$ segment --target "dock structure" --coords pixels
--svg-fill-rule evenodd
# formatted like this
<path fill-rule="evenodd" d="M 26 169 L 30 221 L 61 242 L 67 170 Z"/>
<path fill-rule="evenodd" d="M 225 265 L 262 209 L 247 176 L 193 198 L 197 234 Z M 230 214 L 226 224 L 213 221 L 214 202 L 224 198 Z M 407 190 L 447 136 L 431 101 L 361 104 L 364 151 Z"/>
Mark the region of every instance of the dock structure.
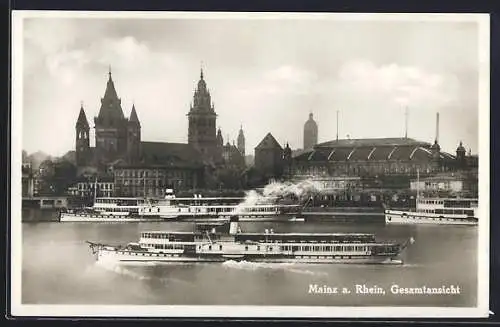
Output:
<path fill-rule="evenodd" d="M 22 208 L 30 208 L 51 209 L 63 209 L 68 207 L 68 201 L 67 197 L 61 196 L 27 196 L 22 198 Z"/>

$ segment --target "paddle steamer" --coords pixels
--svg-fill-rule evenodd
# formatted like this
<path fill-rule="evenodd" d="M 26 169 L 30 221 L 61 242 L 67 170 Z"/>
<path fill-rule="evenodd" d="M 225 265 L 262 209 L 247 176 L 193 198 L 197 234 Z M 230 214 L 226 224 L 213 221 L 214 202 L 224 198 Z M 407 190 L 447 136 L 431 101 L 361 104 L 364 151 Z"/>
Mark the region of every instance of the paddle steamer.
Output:
<path fill-rule="evenodd" d="M 239 218 L 234 216 L 230 218 L 229 231 L 226 224 L 222 224 L 216 227 L 209 225 L 197 225 L 196 231 L 188 232 L 162 231 L 145 231 L 141 233 L 139 242 L 125 245 L 111 245 L 89 242 L 90 247 L 97 260 L 116 263 L 153 262 L 169 263 L 174 262 L 222 262 L 231 260 L 253 262 L 288 263 L 321 263 L 326 264 L 337 263 L 378 264 L 403 264 L 400 255 L 409 244 L 413 243 L 413 237 L 403 243 L 377 241 L 375 235 L 371 234 L 349 233 L 275 233 L 271 230 L 267 230 L 263 233 L 243 233 L 238 225 Z"/>
<path fill-rule="evenodd" d="M 418 185 L 420 185 L 419 180 L 419 173 L 417 169 L 417 186 L 416 205 L 414 210 L 399 210 L 385 209 L 385 220 L 386 224 L 427 224 L 450 225 L 478 225 L 478 198 L 432 198 L 420 197 Z"/>
<path fill-rule="evenodd" d="M 167 189 L 164 199 L 122 198 L 96 198 L 92 207 L 77 211 L 65 211 L 60 213 L 60 222 L 132 222 L 178 220 L 185 221 L 228 221 L 231 216 L 236 215 L 240 217 L 241 221 L 304 221 L 301 212 L 302 207 L 298 205 L 287 205 L 274 202 L 275 199 L 268 199 L 263 203 L 245 203 L 246 198 L 238 197 L 203 197 L 197 194 L 192 197 L 176 198 L 173 190 Z"/>
<path fill-rule="evenodd" d="M 478 199 L 456 198 L 421 198 L 417 197 L 415 210 L 385 210 L 385 220 L 387 224 L 430 224 L 463 225 L 478 225 Z"/>

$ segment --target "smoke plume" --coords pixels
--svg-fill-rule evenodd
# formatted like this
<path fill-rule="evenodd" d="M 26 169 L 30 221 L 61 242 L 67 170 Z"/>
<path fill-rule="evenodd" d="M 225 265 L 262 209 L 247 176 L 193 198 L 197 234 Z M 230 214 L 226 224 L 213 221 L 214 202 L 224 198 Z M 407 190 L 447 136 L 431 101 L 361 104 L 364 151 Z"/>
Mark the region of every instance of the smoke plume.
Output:
<path fill-rule="evenodd" d="M 299 200 L 299 201 L 313 194 L 321 191 L 321 185 L 319 182 L 310 180 L 305 180 L 297 183 L 287 182 L 272 182 L 267 185 L 262 190 L 251 190 L 246 193 L 244 201 L 235 209 L 235 213 L 241 213 L 243 207 L 259 205 L 267 205 L 276 203 L 278 200 L 292 196 Z"/>

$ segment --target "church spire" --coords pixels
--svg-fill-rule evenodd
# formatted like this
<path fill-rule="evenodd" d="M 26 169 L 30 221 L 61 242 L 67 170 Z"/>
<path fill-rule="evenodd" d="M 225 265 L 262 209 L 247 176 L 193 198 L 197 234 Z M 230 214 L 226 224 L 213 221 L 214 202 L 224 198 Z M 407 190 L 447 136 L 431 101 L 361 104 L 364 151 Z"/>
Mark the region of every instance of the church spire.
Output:
<path fill-rule="evenodd" d="M 98 119 L 104 121 L 117 121 L 125 118 L 123 111 L 121 107 L 121 100 L 118 96 L 111 73 L 111 66 L 109 66 L 108 76 L 109 75 L 104 94 L 103 98 L 101 98 L 101 107 L 99 112 Z"/>
<path fill-rule="evenodd" d="M 88 122 L 83 106 L 83 100 L 81 103 L 81 107 L 79 113 L 76 124 L 76 128 L 80 128 L 89 129 L 89 125 Z"/>
<path fill-rule="evenodd" d="M 132 109 L 131 114 L 129 119 L 129 123 L 133 123 L 138 125 L 139 127 L 140 125 L 140 121 L 139 121 L 135 107 L 135 102 L 132 107 Z"/>

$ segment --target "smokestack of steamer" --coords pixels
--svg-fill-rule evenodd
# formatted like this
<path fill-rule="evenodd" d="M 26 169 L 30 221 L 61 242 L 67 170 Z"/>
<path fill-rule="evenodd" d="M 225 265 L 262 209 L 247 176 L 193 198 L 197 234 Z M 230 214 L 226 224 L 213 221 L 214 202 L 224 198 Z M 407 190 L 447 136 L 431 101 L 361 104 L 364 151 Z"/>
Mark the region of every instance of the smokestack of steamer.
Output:
<path fill-rule="evenodd" d="M 231 235 L 235 235 L 237 234 L 239 229 L 238 223 L 239 219 L 238 216 L 233 216 L 230 218 L 230 222 L 229 233 Z"/>

